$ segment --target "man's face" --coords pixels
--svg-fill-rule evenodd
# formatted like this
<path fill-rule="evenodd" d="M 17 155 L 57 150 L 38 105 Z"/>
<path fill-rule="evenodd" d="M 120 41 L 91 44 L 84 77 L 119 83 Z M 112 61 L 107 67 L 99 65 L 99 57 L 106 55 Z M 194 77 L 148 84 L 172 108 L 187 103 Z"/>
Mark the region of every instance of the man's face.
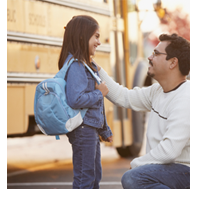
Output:
<path fill-rule="evenodd" d="M 155 47 L 154 52 L 154 56 L 153 54 L 149 57 L 148 58 L 149 62 L 149 66 L 147 74 L 151 77 L 158 81 L 162 79 L 167 76 L 167 75 L 169 71 L 169 63 L 167 59 L 166 61 L 166 53 L 165 49 L 169 44 L 170 43 L 166 41 L 162 41 L 164 42 L 161 42 Z"/>

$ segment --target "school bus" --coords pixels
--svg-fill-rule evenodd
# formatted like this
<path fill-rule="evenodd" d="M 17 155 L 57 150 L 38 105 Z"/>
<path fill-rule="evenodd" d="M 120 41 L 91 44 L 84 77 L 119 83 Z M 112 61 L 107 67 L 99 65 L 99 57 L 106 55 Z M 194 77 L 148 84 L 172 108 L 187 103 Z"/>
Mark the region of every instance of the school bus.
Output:
<path fill-rule="evenodd" d="M 36 87 L 38 83 L 45 79 L 54 77 L 58 70 L 58 60 L 61 48 L 64 31 L 64 27 L 73 16 L 83 14 L 92 16 L 97 20 L 100 26 L 101 44 L 98 48 L 94 60 L 100 64 L 115 81 L 129 88 L 137 86 L 148 86 L 152 84 L 151 78 L 147 77 L 147 64 L 144 60 L 142 44 L 143 40 L 139 22 L 136 1 L 126 0 L 34 0 L 7 0 L 7 136 L 22 136 L 31 135 L 39 132 L 34 119 L 34 96 Z M 107 121 L 113 133 L 113 145 L 122 157 L 138 155 L 142 144 L 144 132 L 145 118 L 145 113 L 141 112 L 136 112 L 115 106 L 105 98 L 105 106 Z"/>

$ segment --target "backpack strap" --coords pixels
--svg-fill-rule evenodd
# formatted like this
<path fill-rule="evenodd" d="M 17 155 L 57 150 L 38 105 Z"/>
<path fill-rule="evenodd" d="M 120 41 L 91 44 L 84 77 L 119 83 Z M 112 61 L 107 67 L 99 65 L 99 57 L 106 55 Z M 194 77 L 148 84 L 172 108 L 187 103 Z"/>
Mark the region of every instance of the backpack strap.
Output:
<path fill-rule="evenodd" d="M 70 66 L 75 60 L 74 58 L 71 58 L 70 62 L 69 60 L 66 60 L 62 68 L 54 77 L 55 78 L 60 78 L 64 79 L 67 72 Z"/>
<path fill-rule="evenodd" d="M 74 61 L 78 61 L 78 59 L 71 58 L 69 62 L 67 61 L 69 60 L 66 60 L 61 70 L 56 74 L 54 78 L 62 78 L 64 79 L 67 72 L 70 66 Z M 88 69 L 91 74 L 95 79 L 98 84 L 102 83 L 101 82 L 101 80 L 85 62 L 83 62 L 83 63 L 87 69 Z"/>
<path fill-rule="evenodd" d="M 96 76 L 98 75 L 94 73 L 88 65 L 84 62 L 84 64 L 91 74 L 95 79 L 98 85 L 102 82 L 101 81 L 100 77 Z"/>
<path fill-rule="evenodd" d="M 59 135 L 55 135 L 56 140 L 60 140 L 60 139 Z"/>

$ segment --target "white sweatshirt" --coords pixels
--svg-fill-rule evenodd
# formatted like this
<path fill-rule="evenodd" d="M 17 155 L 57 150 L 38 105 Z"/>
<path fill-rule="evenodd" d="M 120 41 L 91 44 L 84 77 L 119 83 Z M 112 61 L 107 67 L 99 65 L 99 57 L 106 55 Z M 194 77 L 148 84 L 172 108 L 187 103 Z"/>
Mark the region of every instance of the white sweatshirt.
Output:
<path fill-rule="evenodd" d="M 159 164 L 178 163 L 190 166 L 190 81 L 187 81 L 174 90 L 168 93 L 164 93 L 162 87 L 157 83 L 145 88 L 145 87 L 142 88 L 136 87 L 130 90 L 122 86 L 121 86 L 110 78 L 106 72 L 102 68 L 99 72 L 101 79 L 106 82 L 109 92 L 106 97 L 115 104 L 123 107 L 132 109 L 136 111 L 151 111 L 149 118 L 147 130 L 147 134 L 146 155 L 133 159 L 131 163 L 132 168 L 147 164 Z"/>

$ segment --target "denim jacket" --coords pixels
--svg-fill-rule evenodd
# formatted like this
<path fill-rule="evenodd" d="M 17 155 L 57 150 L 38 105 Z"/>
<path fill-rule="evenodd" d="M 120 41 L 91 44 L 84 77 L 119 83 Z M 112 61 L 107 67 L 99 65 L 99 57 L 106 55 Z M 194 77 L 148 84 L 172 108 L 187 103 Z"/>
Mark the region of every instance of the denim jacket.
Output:
<path fill-rule="evenodd" d="M 92 76 L 88 69 L 81 63 L 75 62 L 73 62 L 68 70 L 68 71 L 65 77 L 66 85 L 66 96 L 68 104 L 71 108 L 75 109 L 88 108 L 88 109 L 83 119 L 83 124 L 84 124 L 97 128 L 99 134 L 104 140 L 112 135 L 112 133 L 107 123 L 105 115 L 104 106 L 103 96 L 100 90 L 95 89 L 95 80 Z M 72 56 L 72 54 L 69 54 L 67 58 L 66 63 Z M 93 62 L 93 67 L 97 69 L 96 65 Z M 96 71 L 97 75 L 99 76 L 98 71 Z"/>

